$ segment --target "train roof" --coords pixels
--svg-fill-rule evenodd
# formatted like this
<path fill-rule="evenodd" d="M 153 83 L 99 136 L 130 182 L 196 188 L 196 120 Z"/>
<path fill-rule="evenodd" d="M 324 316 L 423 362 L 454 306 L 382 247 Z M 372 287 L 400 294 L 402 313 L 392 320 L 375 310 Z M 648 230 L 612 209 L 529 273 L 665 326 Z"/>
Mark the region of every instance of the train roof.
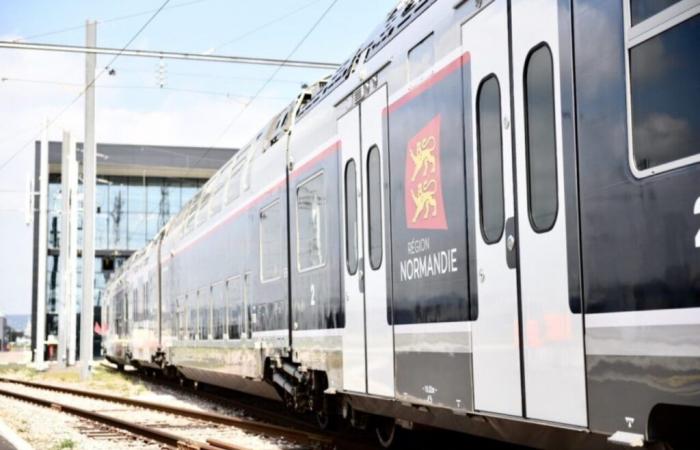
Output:
<path fill-rule="evenodd" d="M 341 66 L 313 96 L 299 108 L 299 118 L 304 115 L 325 98 L 346 80 L 358 67 L 367 62 L 373 57 L 421 14 L 427 10 L 437 0 L 400 0 L 396 6 L 388 13 L 383 23 L 379 25 L 365 42 Z"/>
<path fill-rule="evenodd" d="M 360 66 L 371 59 L 395 37 L 421 14 L 427 10 L 437 0 L 400 0 L 397 4 L 387 15 L 383 23 L 376 27 L 371 35 L 335 73 L 326 76 L 312 84 L 304 87 L 294 100 L 271 118 L 259 132 L 224 164 L 181 209 L 177 214 L 170 218 L 151 243 L 131 256 L 121 268 L 125 270 L 130 267 L 152 247 L 152 243 L 168 234 L 170 230 L 183 225 L 199 208 L 200 204 L 205 203 L 216 185 L 221 182 L 228 173 L 249 161 L 259 148 L 265 149 L 273 145 L 295 120 L 302 117 L 310 111 L 338 87 Z"/>

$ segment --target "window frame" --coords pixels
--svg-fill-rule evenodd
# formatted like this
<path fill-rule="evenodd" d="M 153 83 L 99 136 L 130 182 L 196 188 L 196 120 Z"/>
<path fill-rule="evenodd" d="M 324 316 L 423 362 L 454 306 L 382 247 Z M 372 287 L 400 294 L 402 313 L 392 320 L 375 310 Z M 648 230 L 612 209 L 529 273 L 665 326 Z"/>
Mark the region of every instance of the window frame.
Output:
<path fill-rule="evenodd" d="M 327 265 L 328 255 L 327 251 L 328 243 L 328 235 L 327 230 L 322 230 L 325 238 L 325 248 L 322 249 L 321 256 L 322 263 L 302 268 L 300 264 L 301 260 L 299 251 L 300 249 L 299 202 L 299 189 L 318 178 L 324 177 L 325 174 L 325 169 L 321 169 L 299 182 L 296 186 L 295 196 L 296 246 L 296 267 L 298 273 L 304 273 L 325 267 Z M 326 226 L 328 213 L 326 208 L 324 220 L 321 224 L 322 226 Z M 323 183 L 324 189 L 326 186 L 326 180 L 324 178 Z"/>
<path fill-rule="evenodd" d="M 700 152 L 693 155 L 664 163 L 645 169 L 637 168 L 634 153 L 631 89 L 630 53 L 633 48 L 661 34 L 700 13 L 700 4 L 692 0 L 682 0 L 653 15 L 633 26 L 631 24 L 631 0 L 623 0 L 624 35 L 624 46 L 626 97 L 628 166 L 635 177 L 640 179 L 700 162 Z"/>
<path fill-rule="evenodd" d="M 263 227 L 262 214 L 266 211 L 276 206 L 282 207 L 280 198 L 277 198 L 258 210 L 258 225 L 259 247 L 259 279 L 261 284 L 264 284 L 280 280 L 283 276 L 284 270 L 283 268 L 276 277 L 270 278 L 265 278 L 263 268 L 263 256 L 264 252 L 262 227 Z M 285 220 L 281 212 L 281 220 Z"/>
<path fill-rule="evenodd" d="M 502 93 L 500 81 L 498 77 L 495 73 L 490 73 L 482 78 L 477 89 L 475 108 L 476 118 L 477 160 L 479 199 L 480 229 L 483 241 L 488 245 L 494 245 L 501 241 L 505 230 L 506 215 L 505 206 L 505 176 L 503 152 L 503 135 L 502 112 Z M 481 119 L 480 100 L 483 87 L 491 79 L 495 80 L 498 90 L 498 106 L 499 110 L 498 125 L 500 141 L 500 171 L 501 175 L 500 179 L 501 187 L 501 208 L 503 217 L 498 235 L 495 239 L 491 240 L 487 238 L 484 226 L 484 215 L 483 188 L 481 138 Z"/>
<path fill-rule="evenodd" d="M 552 230 L 556 225 L 559 219 L 560 205 L 559 160 L 559 122 L 557 118 L 558 113 L 557 108 L 557 99 L 556 66 L 553 52 L 550 46 L 545 40 L 533 46 L 529 51 L 523 65 L 522 81 L 523 83 L 523 103 L 524 129 L 525 137 L 524 141 L 525 151 L 525 165 L 527 189 L 527 208 L 528 218 L 532 231 L 538 234 L 543 234 Z M 531 159 L 530 154 L 529 135 L 528 93 L 527 78 L 527 74 L 530 62 L 533 55 L 542 48 L 546 48 L 549 53 L 551 64 L 551 68 L 552 84 L 551 88 L 552 96 L 552 109 L 554 148 L 554 172 L 555 190 L 556 208 L 552 222 L 548 227 L 542 228 L 537 227 L 533 220 L 532 207 L 532 186 L 530 174 L 530 166 Z"/>

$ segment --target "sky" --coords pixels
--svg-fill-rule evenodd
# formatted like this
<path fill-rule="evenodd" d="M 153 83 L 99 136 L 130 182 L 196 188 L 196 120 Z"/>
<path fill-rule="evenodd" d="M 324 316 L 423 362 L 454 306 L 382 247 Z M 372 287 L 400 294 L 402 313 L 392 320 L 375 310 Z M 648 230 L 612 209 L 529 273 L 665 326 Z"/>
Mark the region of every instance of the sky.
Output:
<path fill-rule="evenodd" d="M 119 57 L 110 67 L 116 72 L 112 77 L 106 72 L 96 81 L 96 142 L 111 143 L 240 147 L 297 95 L 302 83 L 311 83 L 329 74 L 329 70 L 282 68 L 254 102 L 247 104 L 275 71 L 276 67 Z M 171 0 L 128 48 L 306 60 L 341 63 L 351 55 L 383 20 L 398 0 L 338 0 L 295 53 L 290 54 L 334 0 Z M 64 129 L 70 131 L 75 141 L 83 140 L 84 100 L 75 101 L 85 83 L 85 60 L 84 55 L 33 51 L 0 49 L 0 249 L 0 311 L 8 314 L 29 313 L 31 300 L 31 223 L 27 223 L 28 181 L 34 165 L 34 141 L 40 138 L 44 124 L 49 120 L 48 139 L 60 141 Z M 97 46 L 123 48 L 165 0 L 68 0 L 0 0 L 0 40 L 76 45 L 85 45 L 85 20 L 97 20 Z M 112 61 L 113 56 L 98 56 L 97 73 Z"/>

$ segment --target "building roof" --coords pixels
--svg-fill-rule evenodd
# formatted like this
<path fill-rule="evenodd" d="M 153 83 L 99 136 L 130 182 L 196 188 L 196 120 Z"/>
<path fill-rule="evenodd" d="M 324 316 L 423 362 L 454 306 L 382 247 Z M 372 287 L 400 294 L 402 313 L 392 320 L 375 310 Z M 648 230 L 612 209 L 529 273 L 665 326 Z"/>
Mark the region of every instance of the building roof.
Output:
<path fill-rule="evenodd" d="M 208 178 L 229 160 L 239 150 L 232 148 L 190 147 L 170 146 L 142 145 L 116 144 L 105 144 L 97 143 L 97 175 L 126 176 L 150 176 L 200 178 Z M 49 142 L 49 171 L 56 174 L 61 172 L 61 142 Z M 79 142 L 77 146 L 77 160 L 82 162 L 83 152 L 83 143 Z"/>

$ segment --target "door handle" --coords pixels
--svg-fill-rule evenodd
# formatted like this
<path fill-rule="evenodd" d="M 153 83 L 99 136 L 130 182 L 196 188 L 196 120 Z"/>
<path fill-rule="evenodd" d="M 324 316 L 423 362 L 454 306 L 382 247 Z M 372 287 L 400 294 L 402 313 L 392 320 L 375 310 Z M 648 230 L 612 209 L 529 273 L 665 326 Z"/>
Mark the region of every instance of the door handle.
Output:
<path fill-rule="evenodd" d="M 514 217 L 511 217 L 506 220 L 505 224 L 506 246 L 506 263 L 509 269 L 516 269 L 517 265 L 516 238 L 516 229 L 515 224 Z"/>
<path fill-rule="evenodd" d="M 508 235 L 506 241 L 506 246 L 508 251 L 512 251 L 514 249 L 515 245 L 515 237 L 511 234 L 512 235 Z"/>
<path fill-rule="evenodd" d="M 360 293 L 364 293 L 365 282 L 364 273 L 364 272 L 361 268 L 358 273 L 358 277 L 359 289 Z"/>

